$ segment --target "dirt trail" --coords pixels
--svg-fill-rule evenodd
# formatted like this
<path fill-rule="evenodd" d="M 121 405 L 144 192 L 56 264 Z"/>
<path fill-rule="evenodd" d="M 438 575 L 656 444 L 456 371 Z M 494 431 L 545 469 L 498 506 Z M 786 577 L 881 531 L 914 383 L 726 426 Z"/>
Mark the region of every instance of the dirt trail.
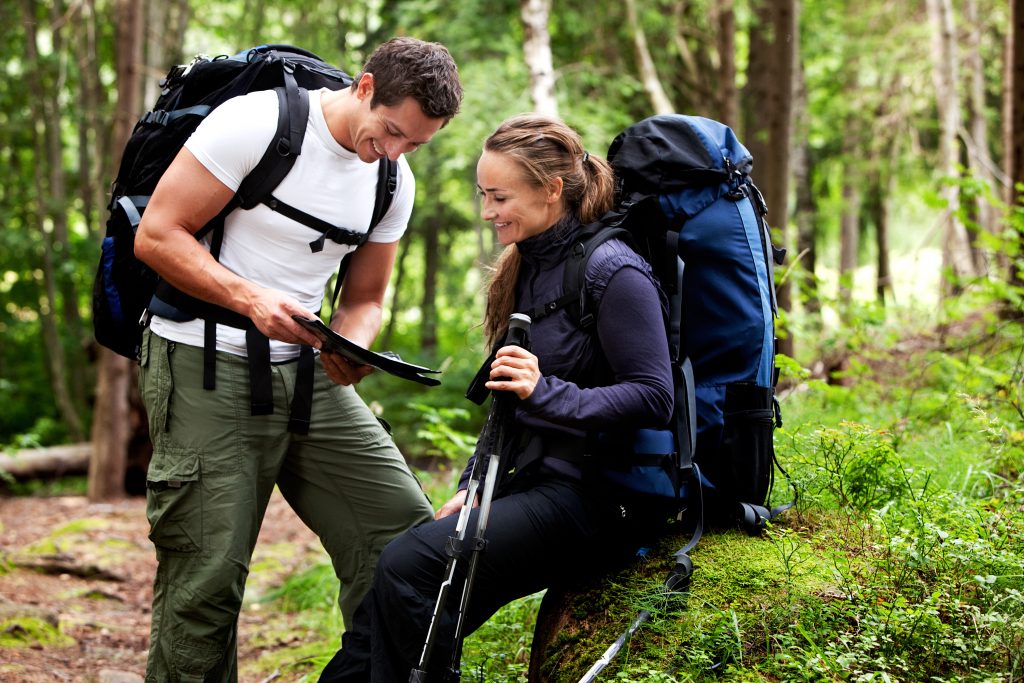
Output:
<path fill-rule="evenodd" d="M 91 504 L 83 497 L 0 498 L 0 681 L 70 681 L 96 683 L 104 670 L 143 675 L 148 644 L 149 615 L 155 559 L 146 521 L 144 498 L 135 498 L 113 504 Z M 284 637 L 267 639 L 264 625 L 273 618 L 275 631 L 289 632 L 278 623 L 289 616 L 267 614 L 266 606 L 250 604 L 249 598 L 278 583 L 285 575 L 305 568 L 325 557 L 316 538 L 298 519 L 278 493 L 274 494 L 260 535 L 247 590 L 247 602 L 240 619 L 239 660 L 242 681 L 262 681 L 271 672 L 260 672 L 255 662 L 268 650 L 293 647 L 303 641 L 301 625 Z M 41 643 L 28 631 L 41 622 L 59 626 L 48 630 L 51 638 Z M 33 644 L 10 647 L 7 643 L 18 637 Z M 287 681 L 289 677 L 274 677 L 275 683 Z"/>

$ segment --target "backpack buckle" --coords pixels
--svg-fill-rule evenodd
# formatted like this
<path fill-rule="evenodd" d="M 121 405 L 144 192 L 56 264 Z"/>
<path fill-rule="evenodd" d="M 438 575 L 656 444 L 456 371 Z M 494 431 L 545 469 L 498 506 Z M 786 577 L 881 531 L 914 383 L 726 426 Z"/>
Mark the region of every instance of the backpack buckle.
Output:
<path fill-rule="evenodd" d="M 152 110 L 143 115 L 140 123 L 147 124 L 152 124 L 164 126 L 166 125 L 169 119 L 169 113 L 165 110 Z"/>

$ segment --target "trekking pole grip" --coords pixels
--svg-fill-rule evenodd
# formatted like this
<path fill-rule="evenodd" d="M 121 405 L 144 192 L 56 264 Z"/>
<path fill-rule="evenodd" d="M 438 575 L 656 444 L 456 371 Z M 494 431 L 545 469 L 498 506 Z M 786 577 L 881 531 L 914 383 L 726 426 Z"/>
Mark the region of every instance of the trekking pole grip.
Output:
<path fill-rule="evenodd" d="M 518 313 L 514 313 L 510 315 L 508 329 L 505 340 L 505 345 L 513 345 L 522 347 L 528 349 L 530 345 L 529 342 L 530 329 L 532 321 L 529 315 Z"/>

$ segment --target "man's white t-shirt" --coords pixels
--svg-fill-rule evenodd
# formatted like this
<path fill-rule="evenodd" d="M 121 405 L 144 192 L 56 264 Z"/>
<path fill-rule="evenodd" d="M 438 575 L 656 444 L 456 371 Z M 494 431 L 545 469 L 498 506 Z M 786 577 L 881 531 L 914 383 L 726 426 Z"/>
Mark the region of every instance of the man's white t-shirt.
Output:
<path fill-rule="evenodd" d="M 219 262 L 231 271 L 256 284 L 285 292 L 313 313 L 320 309 L 328 279 L 336 272 L 343 256 L 356 247 L 325 240 L 323 250 L 314 254 L 309 245 L 322 234 L 261 204 L 249 210 L 237 209 L 227 216 Z M 378 163 L 363 163 L 356 154 L 343 148 L 330 133 L 320 103 L 321 91 L 311 91 L 309 116 L 302 150 L 290 172 L 273 192 L 279 200 L 335 226 L 364 233 L 368 230 L 376 195 Z M 277 131 L 278 99 L 274 90 L 254 92 L 225 102 L 207 117 L 184 145 L 221 182 L 234 191 L 259 161 Z M 391 207 L 369 237 L 371 242 L 388 243 L 398 240 L 405 231 L 414 202 L 415 182 L 405 157 L 400 157 L 397 187 Z M 169 340 L 200 347 L 204 346 L 204 321 L 199 319 L 182 323 L 155 316 L 150 324 L 154 332 Z M 216 349 L 245 357 L 245 331 L 218 324 Z M 271 340 L 271 360 L 275 362 L 295 358 L 299 347 Z"/>

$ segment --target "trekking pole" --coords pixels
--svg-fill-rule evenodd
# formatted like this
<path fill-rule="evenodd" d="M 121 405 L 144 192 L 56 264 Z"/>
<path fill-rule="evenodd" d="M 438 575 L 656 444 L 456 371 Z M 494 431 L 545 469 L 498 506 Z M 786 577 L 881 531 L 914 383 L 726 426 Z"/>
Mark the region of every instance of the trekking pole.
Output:
<path fill-rule="evenodd" d="M 461 635 L 479 555 L 487 543 L 484 539 L 494 490 L 500 469 L 500 460 L 503 447 L 503 424 L 508 408 L 508 397 L 494 394 L 484 430 L 490 448 L 486 463 L 479 457 L 474 460 L 464 502 L 457 521 L 454 536 L 449 537 L 446 549 L 448 560 L 418 667 L 411 670 L 409 683 L 425 683 L 428 673 L 427 669 L 447 603 L 448 593 L 454 580 L 456 565 L 461 552 L 472 508 L 482 477 L 484 482 L 476 530 L 473 538 L 472 553 L 463 588 L 454 635 L 452 664 L 445 673 L 445 681 L 457 681 L 461 678 L 460 664 L 462 648 Z M 528 346 L 530 320 L 529 316 L 515 313 L 511 315 L 504 345 Z"/>
<path fill-rule="evenodd" d="M 696 545 L 702 534 L 703 500 L 699 468 L 694 464 L 695 475 L 694 479 L 697 483 L 699 512 L 697 528 L 689 542 L 675 553 L 676 565 L 662 586 L 661 594 L 665 596 L 683 591 L 688 587 L 693 571 L 693 565 L 689 553 Z M 595 664 L 579 679 L 578 683 L 590 683 L 596 679 L 598 673 L 604 669 L 640 627 L 652 617 L 650 610 L 641 610 L 627 628 L 611 646 L 606 650 Z"/>
<path fill-rule="evenodd" d="M 590 683 L 597 679 L 597 674 L 607 667 L 622 648 L 642 625 L 651 619 L 651 612 L 645 609 L 640 611 L 628 627 L 611 646 L 607 649 L 593 666 L 579 679 L 578 683 Z M 666 595 L 675 592 L 688 583 L 689 575 L 682 572 L 692 572 L 692 567 L 689 563 L 689 558 L 684 555 L 686 562 L 681 561 L 670 575 L 663 588 Z M 677 553 L 677 560 L 682 560 Z"/>
<path fill-rule="evenodd" d="M 589 683 L 595 679 L 598 673 L 606 667 L 629 639 L 650 617 L 650 612 L 647 610 L 642 610 L 622 635 L 611 645 L 594 665 L 584 675 L 578 683 Z"/>

